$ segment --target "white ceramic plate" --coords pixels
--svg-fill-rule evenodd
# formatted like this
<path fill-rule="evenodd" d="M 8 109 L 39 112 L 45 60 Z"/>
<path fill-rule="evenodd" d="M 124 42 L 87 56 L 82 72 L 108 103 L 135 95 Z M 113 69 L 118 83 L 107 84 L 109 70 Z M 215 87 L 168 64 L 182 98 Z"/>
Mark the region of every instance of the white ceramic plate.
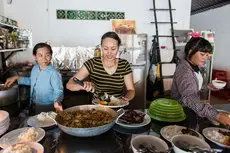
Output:
<path fill-rule="evenodd" d="M 221 143 L 222 142 L 218 142 L 218 141 L 213 139 L 212 137 L 211 139 L 210 133 L 212 133 L 214 131 L 218 131 L 219 130 L 227 132 L 230 132 L 230 130 L 229 130 L 222 128 L 213 127 L 209 127 L 204 129 L 203 129 L 202 133 L 204 136 L 206 138 L 216 144 L 222 147 L 226 148 L 230 148 L 230 145 L 226 145 Z"/>
<path fill-rule="evenodd" d="M 228 116 L 230 117 L 230 112 L 224 110 L 218 109 L 216 110 L 219 112 L 220 112 L 224 113 L 229 114 Z M 217 126 L 219 126 L 221 124 L 215 120 L 210 120 L 212 123 L 213 124 Z"/>
<path fill-rule="evenodd" d="M 149 115 L 147 114 L 145 114 L 143 122 L 138 124 L 134 123 L 135 124 L 127 124 L 120 121 L 119 122 L 119 118 L 124 114 L 121 114 L 116 120 L 116 124 L 117 124 L 123 127 L 128 128 L 139 128 L 149 124 L 151 121 L 151 119 Z M 137 113 L 145 113 L 140 111 L 139 111 L 135 110 Z"/>
<path fill-rule="evenodd" d="M 47 117 L 45 121 L 40 121 L 37 119 L 37 115 L 30 117 L 27 121 L 27 125 L 31 126 L 32 127 L 38 127 L 45 128 L 53 126 L 56 124 L 55 120 L 49 117 Z"/>
<path fill-rule="evenodd" d="M 18 137 L 21 133 L 30 128 L 31 127 L 24 127 L 26 128 L 22 128 L 11 131 L 7 133 L 0 138 L 0 147 L 2 148 L 6 148 L 11 145 L 18 143 Z M 35 141 L 38 142 L 42 140 L 45 135 L 45 131 L 41 128 L 35 128 L 38 133 L 38 135 Z"/>
<path fill-rule="evenodd" d="M 99 104 L 99 99 L 94 99 L 93 98 L 92 103 L 96 105 L 100 105 L 105 107 L 114 108 L 119 108 L 124 107 L 130 104 L 128 103 L 130 102 L 125 102 L 121 101 L 123 102 L 119 101 L 118 100 L 117 105 L 109 106 L 111 105 L 105 105 Z"/>
<path fill-rule="evenodd" d="M 33 153 L 44 153 L 44 148 L 40 143 L 34 142 L 25 142 L 24 144 L 30 145 L 29 146 L 31 149 L 32 147 Z M 1 150 L 0 153 L 3 153 L 4 150 Z"/>
<path fill-rule="evenodd" d="M 183 129 L 185 129 L 187 128 L 183 126 L 173 125 L 168 125 L 170 126 L 166 126 L 162 128 L 161 127 L 160 133 L 164 139 L 170 142 L 171 142 L 172 137 L 176 135 L 182 135 L 184 134 L 180 131 Z M 192 129 L 189 129 L 197 133 L 198 134 L 200 139 L 204 140 L 204 137 L 198 132 Z"/>

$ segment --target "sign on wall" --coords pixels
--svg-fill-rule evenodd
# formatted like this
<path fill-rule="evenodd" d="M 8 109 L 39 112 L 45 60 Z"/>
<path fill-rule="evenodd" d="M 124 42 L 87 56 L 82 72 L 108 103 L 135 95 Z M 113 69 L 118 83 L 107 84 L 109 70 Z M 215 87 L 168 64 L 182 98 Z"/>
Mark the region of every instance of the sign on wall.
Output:
<path fill-rule="evenodd" d="M 136 21 L 134 20 L 124 20 L 118 19 L 120 20 L 112 20 L 112 30 L 119 34 L 135 34 L 136 32 Z"/>
<path fill-rule="evenodd" d="M 103 11 L 99 11 L 77 10 L 56 10 L 56 15 L 57 19 L 81 20 L 102 20 L 119 19 L 125 19 L 125 12 L 113 12 Z"/>

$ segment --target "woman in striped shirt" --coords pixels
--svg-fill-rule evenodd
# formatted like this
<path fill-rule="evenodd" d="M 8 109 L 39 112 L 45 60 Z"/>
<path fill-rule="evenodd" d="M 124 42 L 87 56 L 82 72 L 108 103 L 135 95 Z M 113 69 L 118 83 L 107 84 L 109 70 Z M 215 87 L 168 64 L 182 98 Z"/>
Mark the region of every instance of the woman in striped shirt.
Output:
<path fill-rule="evenodd" d="M 189 42 L 186 44 L 185 49 L 185 59 L 181 59 L 179 65 L 178 65 L 174 74 L 173 82 L 171 92 L 171 97 L 177 100 L 188 108 L 195 112 L 198 116 L 216 120 L 221 123 L 229 126 L 230 124 L 230 119 L 227 114 L 217 112 L 217 110 L 213 108 L 210 104 L 201 104 L 200 101 L 200 96 L 199 92 L 201 89 L 203 83 L 203 79 L 200 72 L 200 67 L 204 67 L 206 62 L 211 54 L 213 49 L 211 45 L 206 39 L 202 38 L 191 38 Z M 214 86 L 208 86 L 210 87 L 208 88 L 213 90 Z"/>
<path fill-rule="evenodd" d="M 135 95 L 135 92 L 131 67 L 128 61 L 120 58 L 116 58 L 121 41 L 118 35 L 114 32 L 108 32 L 103 35 L 101 39 L 102 55 L 101 57 L 95 57 L 85 62 L 83 67 L 73 76 L 80 80 L 83 80 L 89 76 L 89 81 L 84 81 L 84 87 L 77 84 L 72 80 L 72 78 L 68 81 L 67 85 L 67 89 L 72 91 L 76 91 L 83 90 L 90 91 L 94 88 L 101 91 L 108 93 L 109 96 L 113 96 L 125 101 L 129 101 L 133 99 Z"/>

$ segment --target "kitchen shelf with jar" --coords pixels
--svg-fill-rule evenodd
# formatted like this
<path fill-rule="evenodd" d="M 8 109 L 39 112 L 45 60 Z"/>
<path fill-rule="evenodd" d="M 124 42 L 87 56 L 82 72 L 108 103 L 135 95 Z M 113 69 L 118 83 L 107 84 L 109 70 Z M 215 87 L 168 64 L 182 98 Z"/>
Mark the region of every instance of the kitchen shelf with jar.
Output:
<path fill-rule="evenodd" d="M 25 37 L 23 33 L 23 29 L 21 29 L 17 26 L 16 21 L 2 16 L 1 15 L 2 19 L 8 19 L 6 20 L 0 20 L 0 46 L 1 64 L 1 72 L 3 72 L 3 75 L 6 70 L 7 70 L 7 66 L 6 61 L 15 53 L 19 51 L 23 51 L 26 50 L 29 44 L 29 36 Z"/>
<path fill-rule="evenodd" d="M 8 52 L 21 51 L 28 49 L 26 48 L 16 48 L 14 49 L 1 49 L 0 52 Z"/>
<path fill-rule="evenodd" d="M 19 29 L 19 27 L 12 25 L 0 22 L 0 27 L 1 27 L 9 29 Z"/>
<path fill-rule="evenodd" d="M 4 73 L 7 69 L 7 65 L 6 62 L 8 58 L 9 60 L 9 56 L 10 57 L 15 53 L 19 51 L 23 51 L 27 49 L 28 48 L 16 48 L 14 49 L 6 49 L 0 50 L 1 58 L 1 64 L 2 68 L 1 72 L 3 72 Z M 8 54 L 6 56 L 6 53 L 10 53 Z"/>

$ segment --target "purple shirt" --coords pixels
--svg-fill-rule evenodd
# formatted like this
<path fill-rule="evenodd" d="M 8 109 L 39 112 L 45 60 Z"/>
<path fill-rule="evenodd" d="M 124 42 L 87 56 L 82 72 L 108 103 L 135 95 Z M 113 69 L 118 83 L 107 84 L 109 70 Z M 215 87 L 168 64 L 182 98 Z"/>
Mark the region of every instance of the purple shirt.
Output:
<path fill-rule="evenodd" d="M 171 96 L 172 98 L 177 100 L 182 104 L 191 109 L 198 115 L 201 117 L 206 117 L 209 119 L 215 119 L 218 113 L 210 104 L 201 104 L 200 101 L 200 95 L 199 90 L 198 81 L 194 73 L 195 72 L 193 69 L 186 60 L 181 60 L 177 67 L 175 72 L 174 74 L 171 92 Z"/>

